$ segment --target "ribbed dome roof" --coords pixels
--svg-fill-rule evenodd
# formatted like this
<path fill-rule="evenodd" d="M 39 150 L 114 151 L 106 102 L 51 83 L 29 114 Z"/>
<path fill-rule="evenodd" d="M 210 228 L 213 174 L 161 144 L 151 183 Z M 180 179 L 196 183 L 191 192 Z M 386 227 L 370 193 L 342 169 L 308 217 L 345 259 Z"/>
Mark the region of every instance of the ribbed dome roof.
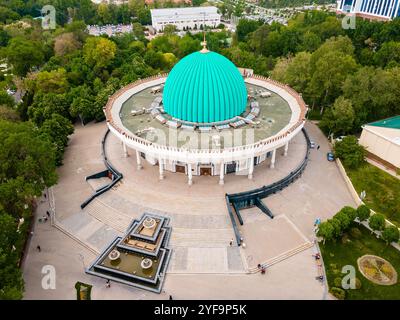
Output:
<path fill-rule="evenodd" d="M 170 115 L 176 118 L 187 121 L 204 123 L 222 121 L 232 118 L 242 113 L 245 109 L 247 101 L 247 90 L 243 79 L 239 71 L 233 63 L 223 56 L 214 52 L 206 51 L 208 52 L 195 52 L 185 57 L 173 67 L 166 81 L 163 93 L 163 102 L 165 111 Z"/>

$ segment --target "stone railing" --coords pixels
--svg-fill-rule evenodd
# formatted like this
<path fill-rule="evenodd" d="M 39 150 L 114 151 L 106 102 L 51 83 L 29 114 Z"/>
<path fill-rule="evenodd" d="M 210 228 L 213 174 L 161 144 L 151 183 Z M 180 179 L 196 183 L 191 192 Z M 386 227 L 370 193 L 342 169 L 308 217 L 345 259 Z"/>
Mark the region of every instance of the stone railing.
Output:
<path fill-rule="evenodd" d="M 118 134 L 129 143 L 130 142 L 140 148 L 141 146 L 147 149 L 153 149 L 153 151 L 162 151 L 170 153 L 181 153 L 198 155 L 217 154 L 221 154 L 223 153 L 229 157 L 230 153 L 244 152 L 251 151 L 255 153 L 263 150 L 267 147 L 279 146 L 287 141 L 287 138 L 295 133 L 297 134 L 301 129 L 305 122 L 305 115 L 307 111 L 307 107 L 300 94 L 288 86 L 272 79 L 256 75 L 251 76 L 251 78 L 267 82 L 285 90 L 288 93 L 295 99 L 300 109 L 300 114 L 297 122 L 295 123 L 283 133 L 276 136 L 270 137 L 252 144 L 221 149 L 187 149 L 176 147 L 157 144 L 137 136 L 124 128 L 117 125 L 112 116 L 112 109 L 116 99 L 129 90 L 137 86 L 169 76 L 166 73 L 138 80 L 122 88 L 110 97 L 104 109 L 106 120 L 110 129 L 114 134 Z"/>

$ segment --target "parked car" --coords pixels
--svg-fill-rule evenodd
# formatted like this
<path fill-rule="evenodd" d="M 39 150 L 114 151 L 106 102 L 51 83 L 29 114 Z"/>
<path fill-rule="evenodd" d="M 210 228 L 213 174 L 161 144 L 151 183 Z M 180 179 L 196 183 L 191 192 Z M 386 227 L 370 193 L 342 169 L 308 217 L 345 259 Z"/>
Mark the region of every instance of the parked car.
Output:
<path fill-rule="evenodd" d="M 340 136 L 336 138 L 335 137 L 335 142 L 340 142 L 347 136 Z"/>
<path fill-rule="evenodd" d="M 328 152 L 327 155 L 327 160 L 331 162 L 335 160 L 334 154 L 332 152 Z"/>

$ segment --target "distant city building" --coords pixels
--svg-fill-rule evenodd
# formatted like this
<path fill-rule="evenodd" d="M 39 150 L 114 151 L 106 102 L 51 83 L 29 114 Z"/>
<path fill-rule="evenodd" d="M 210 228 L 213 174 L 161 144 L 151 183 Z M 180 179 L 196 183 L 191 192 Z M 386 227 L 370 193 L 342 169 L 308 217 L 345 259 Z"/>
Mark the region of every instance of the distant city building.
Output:
<path fill-rule="evenodd" d="M 364 125 L 360 140 L 360 144 L 367 148 L 367 150 L 369 157 L 379 162 L 388 167 L 396 168 L 400 168 L 400 116 L 389 118 Z"/>
<path fill-rule="evenodd" d="M 187 28 L 194 29 L 200 29 L 201 26 L 205 25 L 211 27 L 216 27 L 220 24 L 221 20 L 221 15 L 217 11 L 217 7 L 197 7 L 179 8 L 157 9 L 151 9 L 152 24 L 153 28 L 159 32 L 163 30 L 166 25 L 175 25 L 179 31 Z"/>
<path fill-rule="evenodd" d="M 400 16 L 400 0 L 338 0 L 337 3 L 337 13 L 352 13 L 360 17 L 368 19 L 379 20 L 384 20 L 382 21 L 391 20 Z"/>
<path fill-rule="evenodd" d="M 145 2 L 147 5 L 152 4 L 154 4 L 154 2 L 161 3 L 167 2 L 169 1 L 176 4 L 183 3 L 187 4 L 191 4 L 193 2 L 190 0 L 156 0 L 158 1 L 152 0 L 145 0 Z"/>

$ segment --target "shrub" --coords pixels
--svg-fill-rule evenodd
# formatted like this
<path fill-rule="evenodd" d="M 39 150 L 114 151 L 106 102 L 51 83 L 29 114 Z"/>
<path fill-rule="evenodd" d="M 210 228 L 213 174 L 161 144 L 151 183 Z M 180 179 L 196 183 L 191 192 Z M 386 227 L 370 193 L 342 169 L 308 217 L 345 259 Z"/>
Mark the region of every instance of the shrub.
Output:
<path fill-rule="evenodd" d="M 341 210 L 336 215 L 335 213 L 334 219 L 336 219 L 340 222 L 341 228 L 342 233 L 343 231 L 347 230 L 350 225 L 352 221 L 351 218 L 346 212 Z"/>
<path fill-rule="evenodd" d="M 360 230 L 361 229 L 359 229 L 355 227 L 353 228 L 351 228 L 350 233 L 353 238 L 357 239 L 361 238 L 362 234 Z"/>
<path fill-rule="evenodd" d="M 334 283 L 334 287 L 342 288 L 342 278 L 338 277 L 337 276 L 334 280 L 333 285 Z"/>
<path fill-rule="evenodd" d="M 354 288 L 358 290 L 361 289 L 362 285 L 362 283 L 359 278 L 356 278 L 355 280 L 355 284 L 356 288 Z"/>
<path fill-rule="evenodd" d="M 381 214 L 373 214 L 369 219 L 369 225 L 372 230 L 376 231 L 380 231 L 384 229 L 385 225 L 385 217 Z"/>
<path fill-rule="evenodd" d="M 342 233 L 342 227 L 340 221 L 337 219 L 333 218 L 333 219 L 328 220 L 333 227 L 333 236 L 334 238 L 338 238 Z"/>
<path fill-rule="evenodd" d="M 398 228 L 394 226 L 390 226 L 386 228 L 385 228 L 383 232 L 382 233 L 382 238 L 388 243 L 394 242 L 398 242 L 400 236 Z"/>
<path fill-rule="evenodd" d="M 356 216 L 360 222 L 362 222 L 366 220 L 370 217 L 370 209 L 365 205 L 361 205 L 357 208 L 356 213 L 357 214 Z"/>
<path fill-rule="evenodd" d="M 354 221 L 357 216 L 357 212 L 355 208 L 348 206 L 344 206 L 346 207 L 343 207 L 340 211 L 347 215 L 351 221 Z"/>
<path fill-rule="evenodd" d="M 340 300 L 344 300 L 346 296 L 346 291 L 341 288 L 336 287 L 332 287 L 330 290 L 330 293 L 335 297 Z"/>
<path fill-rule="evenodd" d="M 324 240 L 324 241 L 333 239 L 334 235 L 334 229 L 330 222 L 328 221 L 324 221 L 326 222 L 322 222 L 319 226 L 317 235 L 323 238 Z"/>

